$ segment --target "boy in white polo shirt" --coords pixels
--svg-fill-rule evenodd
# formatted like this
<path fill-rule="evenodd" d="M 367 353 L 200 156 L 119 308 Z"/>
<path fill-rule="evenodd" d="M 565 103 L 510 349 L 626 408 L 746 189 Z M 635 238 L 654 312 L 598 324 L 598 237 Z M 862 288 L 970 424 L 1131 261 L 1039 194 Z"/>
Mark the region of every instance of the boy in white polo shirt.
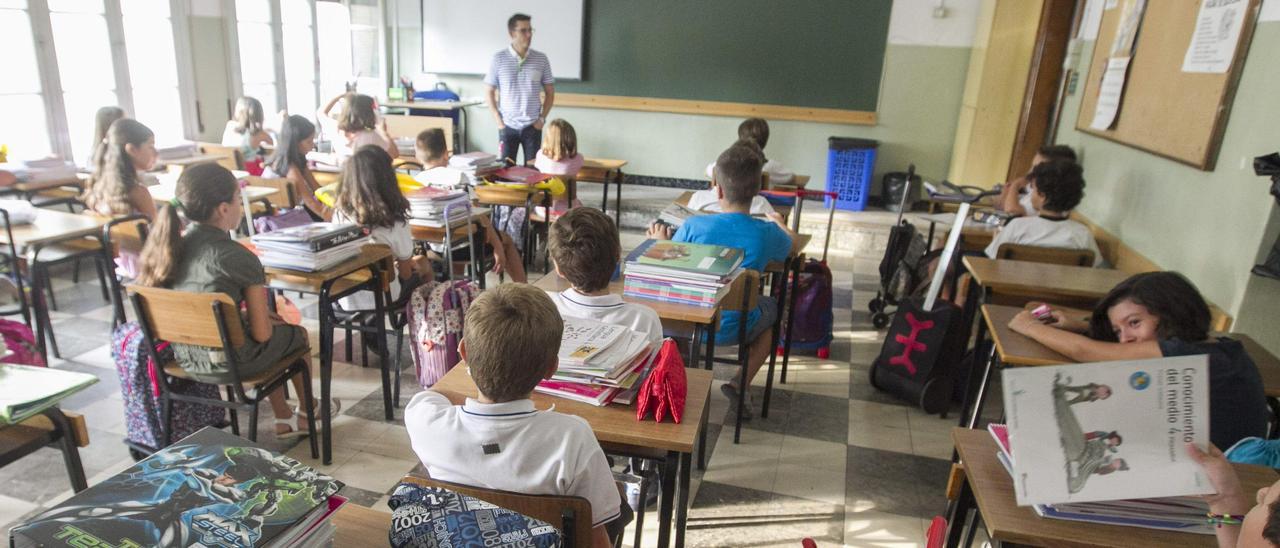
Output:
<path fill-rule="evenodd" d="M 458 349 L 480 393 L 456 407 L 442 394 L 429 390 L 418 393 L 405 408 L 405 422 L 413 449 L 433 479 L 528 494 L 581 496 L 591 503 L 594 547 L 610 546 L 610 534 L 620 534 L 629 519 L 623 512 L 622 500 L 604 454 L 587 422 L 579 417 L 535 409 L 530 396 L 538 382 L 551 377 L 557 369 L 557 354 L 564 322 L 546 293 L 527 284 L 507 283 L 486 291 L 471 304 L 465 315 L 464 336 Z"/>
<path fill-rule="evenodd" d="M 618 265 L 621 252 L 619 234 L 610 217 L 595 208 L 578 207 L 566 212 L 550 228 L 548 248 L 556 272 L 573 286 L 568 290 L 549 294 L 562 316 L 590 319 L 605 323 L 625 326 L 646 335 L 655 348 L 661 343 L 663 334 L 661 320 L 651 307 L 624 302 L 621 296 L 608 290 L 608 286 Z"/>
<path fill-rule="evenodd" d="M 1081 165 L 1066 161 L 1051 161 L 1037 164 L 1028 176 L 1032 204 L 1036 214 L 1012 219 L 999 231 L 985 250 L 985 255 L 995 259 L 1000 246 L 1007 243 L 1044 247 L 1090 250 L 1094 252 L 1094 266 L 1101 264 L 1102 256 L 1092 233 L 1086 225 L 1070 219 L 1070 213 L 1082 201 L 1085 186 Z"/>

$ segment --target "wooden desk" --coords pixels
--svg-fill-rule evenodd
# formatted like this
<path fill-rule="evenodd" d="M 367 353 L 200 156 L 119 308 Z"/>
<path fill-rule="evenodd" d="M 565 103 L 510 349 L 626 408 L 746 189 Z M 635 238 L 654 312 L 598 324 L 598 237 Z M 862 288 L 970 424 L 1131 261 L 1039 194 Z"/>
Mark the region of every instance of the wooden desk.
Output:
<path fill-rule="evenodd" d="M 180 172 L 186 167 L 204 163 L 212 163 L 217 162 L 227 157 L 223 155 L 207 154 L 198 154 L 188 157 L 163 160 L 159 160 L 157 164 L 163 166 L 172 172 Z"/>
<path fill-rule="evenodd" d="M 349 502 L 344 505 L 333 515 L 332 519 L 336 529 L 333 546 L 340 547 L 373 546 L 387 544 L 391 527 L 391 513 L 384 511 L 371 509 L 358 505 L 353 502 Z"/>
<path fill-rule="evenodd" d="M 592 158 L 585 158 L 583 166 L 578 175 L 577 181 L 595 182 L 603 183 L 602 211 L 608 212 L 609 183 L 616 183 L 615 214 L 615 225 L 620 226 L 621 192 L 625 176 L 621 169 L 629 162 L 623 160 Z"/>
<path fill-rule="evenodd" d="M 962 225 L 961 233 L 960 250 L 982 252 L 993 240 L 1000 227 L 971 220 Z M 948 234 L 954 222 L 955 213 L 925 215 L 919 219 L 930 223 L 926 239 L 926 244 L 932 248 L 935 234 L 939 224 L 942 228 L 942 234 Z"/>
<path fill-rule="evenodd" d="M 383 245 L 365 245 L 357 256 L 330 269 L 318 272 L 304 272 L 270 267 L 264 268 L 270 289 L 318 294 L 320 375 L 320 412 L 323 433 L 322 446 L 322 462 L 329 465 L 332 460 L 331 419 L 330 415 L 333 347 L 333 331 L 336 320 L 332 306 L 336 300 L 367 288 L 374 293 L 376 324 L 381 329 L 385 319 L 384 291 L 375 281 L 380 280 L 384 264 L 392 258 L 390 249 Z M 384 337 L 377 337 L 377 352 L 380 358 L 384 406 L 387 421 L 394 418 L 391 402 L 390 363 Z M 368 276 L 357 274 L 363 270 L 368 270 Z"/>
<path fill-rule="evenodd" d="M 17 182 L 6 188 L 0 189 L 0 193 L 17 193 L 24 199 L 29 200 L 37 193 L 58 188 L 65 186 L 73 186 L 79 189 L 82 185 L 82 177 L 78 172 L 65 177 L 53 178 L 39 181 L 23 182 Z"/>
<path fill-rule="evenodd" d="M 72 413 L 64 413 L 56 404 L 21 423 L 13 425 L 4 425 L 0 422 L 0 467 L 6 466 L 44 447 L 55 447 L 61 451 L 73 491 L 78 493 L 88 488 L 78 448 L 88 445 L 89 440 L 83 416 Z"/>
<path fill-rule="evenodd" d="M 691 456 L 707 414 L 712 375 L 710 371 L 688 368 L 686 372 L 688 391 L 682 423 L 637 421 L 634 406 L 611 405 L 600 407 L 535 392 L 531 398 L 538 409 L 554 408 L 558 412 L 580 417 L 588 422 L 602 446 L 609 450 L 662 460 L 662 495 L 658 546 L 668 546 L 674 492 L 679 490 L 674 509 L 676 513 L 676 547 L 682 546 L 687 517 Z M 478 392 L 465 364 L 460 363 L 434 385 L 431 389 L 447 396 L 454 404 L 462 404 L 466 398 L 475 398 Z"/>
<path fill-rule="evenodd" d="M 963 263 L 975 282 L 988 292 L 1029 297 L 1050 301 L 1065 299 L 1095 301 L 1105 296 L 1113 287 L 1133 275 L 1119 270 L 1047 264 L 1023 261 L 998 260 L 968 256 L 963 258 Z"/>
<path fill-rule="evenodd" d="M 87 237 L 100 240 L 103 227 L 112 220 L 108 217 L 86 214 L 79 214 L 36 208 L 35 220 L 28 224 L 10 226 L 12 241 L 20 256 L 24 255 L 30 268 L 31 287 L 30 291 L 31 305 L 35 315 L 35 335 L 39 351 L 47 360 L 46 335 L 52 336 L 45 299 L 44 284 L 47 278 L 45 263 L 39 260 L 39 254 L 47 246 L 61 242 Z M 0 230 L 0 244 L 8 244 L 11 236 Z M 26 316 L 25 303 L 22 316 Z"/>
<path fill-rule="evenodd" d="M 1215 536 L 1042 518 L 1036 515 L 1032 507 L 1020 507 L 1016 505 L 1011 477 L 996 457 L 998 448 L 987 431 L 956 428 L 951 431 L 955 446 L 964 464 L 964 478 L 956 510 L 948 520 L 950 524 L 947 546 L 956 546 L 961 537 L 967 510 L 977 508 L 991 540 L 1035 546 L 1130 548 L 1140 546 L 1180 547 L 1217 546 Z M 1261 466 L 1233 464 L 1246 493 L 1251 493 L 1280 479 L 1273 470 Z"/>

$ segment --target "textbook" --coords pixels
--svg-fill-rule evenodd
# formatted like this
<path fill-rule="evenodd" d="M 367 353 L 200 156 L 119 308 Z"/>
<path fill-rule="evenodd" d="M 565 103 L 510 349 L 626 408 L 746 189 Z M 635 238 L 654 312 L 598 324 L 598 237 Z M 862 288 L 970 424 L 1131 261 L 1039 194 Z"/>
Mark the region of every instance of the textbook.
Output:
<path fill-rule="evenodd" d="M 563 317 L 564 329 L 558 356 L 562 366 L 569 365 L 584 365 L 593 358 L 606 350 L 629 330 L 624 326 L 609 324 L 581 318 Z"/>
<path fill-rule="evenodd" d="M 333 530 L 322 525 L 343 501 L 330 499 L 344 484 L 289 457 L 263 449 L 256 444 L 208 426 L 10 530 L 11 542 L 16 546 L 114 546 L 239 547 L 316 545 L 319 536 Z"/>
<path fill-rule="evenodd" d="M 40 367 L 0 363 L 0 424 L 14 424 L 19 423 L 39 413 L 87 387 L 98 382 L 98 378 L 90 374 Z"/>
<path fill-rule="evenodd" d="M 1205 516 L 1209 508 L 1204 501 L 1196 497 L 1168 497 L 1164 498 L 1137 499 L 1058 504 L 1036 504 L 1032 506 L 1037 515 L 1053 519 L 1138 527 L 1205 534 L 1213 534 L 1213 527 L 1207 524 Z M 1000 450 L 997 454 L 999 460 L 1011 477 L 1014 472 L 1014 457 L 1011 451 L 1007 426 L 993 423 L 988 425 L 988 430 L 997 443 Z"/>
<path fill-rule="evenodd" d="M 331 248 L 358 239 L 364 235 L 364 230 L 354 224 L 322 223 L 311 223 L 303 225 L 256 234 L 251 237 L 251 241 L 258 245 L 266 244 L 275 249 L 295 249 L 314 252 Z"/>
<path fill-rule="evenodd" d="M 1013 462 L 1014 489 L 1018 505 L 1074 503 L 1126 499 L 1203 495 L 1214 491 L 1207 477 L 1186 453 L 1185 444 L 1189 442 L 1204 448 L 1208 443 L 1208 357 L 1203 355 L 1155 359 L 1007 369 L 1003 374 L 1003 392 L 1011 452 L 1018 457 Z"/>
<path fill-rule="evenodd" d="M 447 189 L 439 187 L 425 186 L 405 194 L 410 206 L 410 217 L 409 224 L 417 226 L 423 226 L 435 228 L 443 228 L 446 223 L 446 210 L 450 211 L 449 226 L 455 226 L 464 224 L 469 220 L 471 213 L 470 201 L 466 191 L 457 189 Z"/>
<path fill-rule="evenodd" d="M 668 277 L 698 279 L 715 282 L 722 281 L 741 265 L 745 255 L 741 249 L 705 244 L 650 239 L 637 246 L 626 258 L 624 270 L 638 274 L 647 274 L 657 277 Z"/>

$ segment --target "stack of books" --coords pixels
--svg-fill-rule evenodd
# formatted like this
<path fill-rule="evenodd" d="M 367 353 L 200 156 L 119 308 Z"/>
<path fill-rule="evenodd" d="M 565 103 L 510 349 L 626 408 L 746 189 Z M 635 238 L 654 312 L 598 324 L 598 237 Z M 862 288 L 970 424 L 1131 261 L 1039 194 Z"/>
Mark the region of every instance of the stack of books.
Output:
<path fill-rule="evenodd" d="M 77 168 L 74 163 L 68 162 L 55 158 L 42 159 L 8 163 L 0 163 L 0 170 L 12 173 L 16 178 L 18 182 L 31 184 L 51 181 L 66 182 L 75 182 L 77 178 Z"/>
<path fill-rule="evenodd" d="M 247 440 L 207 427 L 17 526 L 9 531 L 14 546 L 179 546 L 315 547 L 332 545 L 335 529 L 331 518 L 348 499 L 335 494 L 345 485 L 289 457 L 267 450 Z"/>
<path fill-rule="evenodd" d="M 720 246 L 650 239 L 644 242 L 627 256 L 624 267 L 624 295 L 669 302 L 707 307 L 713 307 L 727 292 L 734 279 L 740 274 L 744 255 L 742 250 Z"/>
<path fill-rule="evenodd" d="M 542 381 L 536 388 L 536 391 L 598 406 L 614 403 L 629 404 L 640 386 L 640 382 L 649 370 L 658 350 L 649 343 L 646 336 L 624 326 L 603 323 L 586 319 L 565 317 L 564 331 L 558 356 L 559 362 L 557 371 L 551 379 Z"/>
<path fill-rule="evenodd" d="M 477 151 L 450 156 L 448 166 L 464 172 L 468 177 L 472 185 L 478 184 L 478 182 L 504 166 L 503 161 L 495 155 Z"/>
<path fill-rule="evenodd" d="M 192 142 L 180 142 L 164 146 L 157 147 L 157 157 L 160 162 L 171 160 L 177 160 L 196 156 L 198 152 L 198 147 L 196 143 Z"/>
<path fill-rule="evenodd" d="M 447 224 L 451 226 L 457 226 L 466 223 L 470 217 L 470 204 L 467 191 L 459 189 L 448 189 L 431 186 L 426 186 L 404 194 L 410 205 L 410 225 L 438 228 L 446 226 L 445 212 L 450 206 L 454 206 Z M 460 208 L 455 205 L 462 204 L 465 206 Z"/>
<path fill-rule="evenodd" d="M 98 378 L 91 374 L 41 367 L 0 363 L 0 425 L 19 423 L 57 404 L 62 400 L 98 382 Z M 8 353 L 7 347 L 3 352 Z M 4 340 L 0 338 L 0 345 Z"/>
<path fill-rule="evenodd" d="M 1183 447 L 1188 441 L 1203 447 L 1208 444 L 1208 356 L 1199 356 L 1010 369 L 1003 373 L 1003 392 L 1008 424 L 987 427 L 1000 448 L 996 456 L 1011 475 L 1017 504 L 1032 507 L 1037 515 L 1049 518 L 1213 535 L 1214 527 L 1206 523 L 1207 504 L 1198 495 L 1214 492 L 1206 473 L 1189 457 Z"/>
<path fill-rule="evenodd" d="M 311 272 L 326 270 L 358 255 L 366 241 L 363 229 L 353 224 L 321 223 L 303 225 L 254 235 L 251 240 L 261 253 L 260 260 L 264 266 L 278 268 Z"/>

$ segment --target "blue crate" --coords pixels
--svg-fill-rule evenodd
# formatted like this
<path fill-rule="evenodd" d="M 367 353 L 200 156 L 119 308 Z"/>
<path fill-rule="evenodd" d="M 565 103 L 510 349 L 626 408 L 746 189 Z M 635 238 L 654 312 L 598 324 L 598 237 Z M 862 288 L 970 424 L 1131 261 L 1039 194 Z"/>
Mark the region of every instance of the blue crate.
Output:
<path fill-rule="evenodd" d="M 839 195 L 835 200 L 835 208 L 852 211 L 861 211 L 865 209 L 874 171 L 878 142 L 873 140 L 836 137 L 829 137 L 827 184 L 826 189 Z M 825 205 L 830 206 L 830 197 Z"/>

